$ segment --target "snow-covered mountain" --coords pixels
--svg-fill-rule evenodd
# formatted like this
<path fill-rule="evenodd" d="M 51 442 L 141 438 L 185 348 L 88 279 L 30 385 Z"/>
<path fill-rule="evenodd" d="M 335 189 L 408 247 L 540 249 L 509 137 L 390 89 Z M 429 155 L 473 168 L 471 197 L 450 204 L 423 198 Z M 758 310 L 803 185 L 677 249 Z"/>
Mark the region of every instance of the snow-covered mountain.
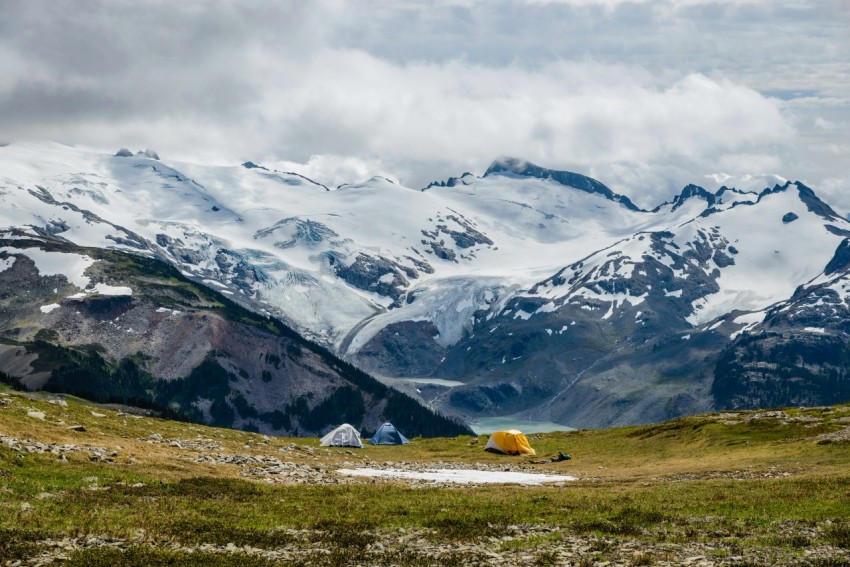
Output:
<path fill-rule="evenodd" d="M 790 182 L 756 193 L 724 187 L 713 193 L 691 184 L 671 201 L 647 212 L 594 179 L 574 173 L 550 170 L 516 159 L 497 159 L 480 178 L 469 173 L 416 190 L 379 178 L 331 189 L 297 174 L 275 171 L 253 163 L 223 167 L 171 162 L 150 152 L 112 156 L 56 145 L 13 144 L 0 148 L 0 225 L 63 238 L 77 245 L 120 250 L 167 260 L 188 276 L 257 311 L 280 317 L 303 333 L 368 370 L 400 385 L 399 378 L 419 378 L 418 394 L 431 405 L 468 417 L 511 414 L 581 426 L 645 421 L 732 403 L 718 388 L 729 380 L 714 378 L 718 360 L 732 360 L 738 342 L 781 319 L 786 323 L 828 303 L 845 308 L 843 290 L 850 225 L 803 184 Z M 799 332 L 834 336 L 823 308 Z M 743 396 L 744 404 L 759 405 L 758 396 Z M 1 264 L 13 250 L 0 250 Z"/>

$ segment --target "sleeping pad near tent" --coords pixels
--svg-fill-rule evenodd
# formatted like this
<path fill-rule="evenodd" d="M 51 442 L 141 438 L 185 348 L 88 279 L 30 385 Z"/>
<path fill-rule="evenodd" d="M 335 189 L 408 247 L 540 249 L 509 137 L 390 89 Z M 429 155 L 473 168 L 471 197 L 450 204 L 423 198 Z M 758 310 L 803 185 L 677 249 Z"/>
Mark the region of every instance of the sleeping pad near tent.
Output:
<path fill-rule="evenodd" d="M 512 430 L 499 431 L 492 434 L 483 450 L 487 451 L 514 455 L 518 454 L 535 456 L 536 452 L 531 446 L 525 435 L 520 430 L 510 429 Z"/>

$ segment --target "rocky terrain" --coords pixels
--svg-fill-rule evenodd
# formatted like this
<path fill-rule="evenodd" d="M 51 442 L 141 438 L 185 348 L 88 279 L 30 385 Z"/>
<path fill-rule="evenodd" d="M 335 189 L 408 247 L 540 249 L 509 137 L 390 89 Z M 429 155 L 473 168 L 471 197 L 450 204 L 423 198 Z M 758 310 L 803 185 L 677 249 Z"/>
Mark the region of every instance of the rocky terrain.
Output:
<path fill-rule="evenodd" d="M 393 532 L 379 530 L 359 534 L 367 542 L 356 555 L 363 565 L 390 565 L 399 558 L 415 559 L 421 565 L 465 565 L 495 567 L 519 566 L 530 567 L 541 565 L 604 567 L 631 567 L 637 565 L 656 565 L 660 567 L 705 567 L 747 565 L 766 566 L 783 564 L 790 566 L 841 565 L 848 557 L 846 550 L 829 545 L 806 548 L 803 558 L 795 559 L 771 549 L 741 551 L 712 543 L 674 544 L 649 544 L 637 539 L 632 540 L 599 536 L 576 536 L 557 527 L 516 525 L 508 527 L 503 535 L 486 537 L 477 542 L 458 545 L 429 542 L 429 532 L 401 528 Z M 151 541 L 143 535 L 129 539 L 100 537 L 50 539 L 34 542 L 43 552 L 29 560 L 8 562 L 8 567 L 54 565 L 62 565 L 77 552 L 110 551 L 112 558 L 132 557 L 135 551 L 151 546 L 176 556 L 188 554 L 208 554 L 220 557 L 223 561 L 242 562 L 250 558 L 267 560 L 269 565 L 329 565 L 340 560 L 341 551 L 330 545 L 326 548 L 316 547 L 315 542 L 321 535 L 309 530 L 280 530 L 279 536 L 293 541 L 290 545 L 274 550 L 250 546 L 204 544 L 196 545 Z M 818 537 L 817 530 L 789 525 L 778 536 L 798 539 Z M 524 544 L 534 549 L 509 549 Z"/>

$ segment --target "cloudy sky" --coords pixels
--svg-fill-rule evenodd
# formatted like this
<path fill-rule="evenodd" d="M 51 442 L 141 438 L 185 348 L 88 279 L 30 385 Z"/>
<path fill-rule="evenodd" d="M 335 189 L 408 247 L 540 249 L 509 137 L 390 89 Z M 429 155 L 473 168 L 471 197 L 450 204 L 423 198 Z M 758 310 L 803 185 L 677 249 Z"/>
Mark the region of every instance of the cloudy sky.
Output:
<path fill-rule="evenodd" d="M 775 175 L 807 182 L 846 214 L 850 209 L 850 3 L 845 0 L 440 0 L 401 3 L 395 0 L 321 1 L 78 1 L 0 0 L 0 141 L 45 140 L 106 149 L 152 147 L 165 158 L 225 164 L 250 160 L 302 173 L 330 185 L 382 174 L 415 188 L 467 170 L 480 175 L 495 156 L 509 155 L 594 176 L 644 206 L 653 206 L 690 182 L 713 188 L 723 183 L 761 187 Z"/>

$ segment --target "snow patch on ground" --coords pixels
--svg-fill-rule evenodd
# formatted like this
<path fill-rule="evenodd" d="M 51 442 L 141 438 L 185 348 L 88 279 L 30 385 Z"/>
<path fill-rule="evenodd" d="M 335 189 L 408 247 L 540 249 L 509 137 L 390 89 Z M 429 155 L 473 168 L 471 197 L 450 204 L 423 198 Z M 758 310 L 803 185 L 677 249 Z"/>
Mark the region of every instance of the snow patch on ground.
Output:
<path fill-rule="evenodd" d="M 70 253 L 50 252 L 35 248 L 19 249 L 4 247 L 0 251 L 10 254 L 20 254 L 25 255 L 33 261 L 41 276 L 63 275 L 73 284 L 81 288 L 86 287 L 90 281 L 84 274 L 85 270 L 93 264 L 95 260 L 87 256 Z"/>
<path fill-rule="evenodd" d="M 202 279 L 203 283 L 221 288 L 225 288 L 225 290 L 227 286 L 215 280 L 207 279 Z"/>
<path fill-rule="evenodd" d="M 60 305 L 56 303 L 52 304 L 46 305 L 40 307 L 41 312 L 46 314 L 51 312 L 61 307 L 60 306 Z"/>
<path fill-rule="evenodd" d="M 730 339 L 734 339 L 742 333 L 748 331 L 763 321 L 766 316 L 766 312 L 762 311 L 758 312 L 750 313 L 736 317 L 733 321 L 736 324 L 742 324 L 745 326 L 730 335 Z"/>
<path fill-rule="evenodd" d="M 112 286 L 98 282 L 95 286 L 93 291 L 101 295 L 120 296 L 128 296 L 133 294 L 133 290 L 129 287 L 123 286 Z"/>
<path fill-rule="evenodd" d="M 15 262 L 16 258 L 12 256 L 4 259 L 0 259 L 0 273 L 10 268 Z"/>
<path fill-rule="evenodd" d="M 538 485 L 549 483 L 575 481 L 576 477 L 550 474 L 471 470 L 457 469 L 440 469 L 420 471 L 407 471 L 392 469 L 358 468 L 356 469 L 339 469 L 337 473 L 349 476 L 362 476 L 374 478 L 378 477 L 414 480 L 426 480 L 438 483 L 481 484 L 505 484 Z"/>
<path fill-rule="evenodd" d="M 556 312 L 557 308 L 554 302 L 550 302 L 544 304 L 536 310 L 535 310 L 534 314 L 547 313 Z"/>

